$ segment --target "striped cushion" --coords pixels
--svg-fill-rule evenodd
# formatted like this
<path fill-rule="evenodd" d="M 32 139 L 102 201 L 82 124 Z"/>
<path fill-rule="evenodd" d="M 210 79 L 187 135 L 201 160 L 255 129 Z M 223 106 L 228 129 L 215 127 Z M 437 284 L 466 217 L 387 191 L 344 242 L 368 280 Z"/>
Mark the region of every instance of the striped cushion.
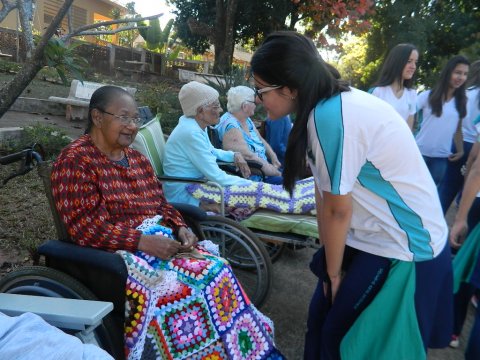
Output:
<path fill-rule="evenodd" d="M 163 175 L 163 162 L 165 142 L 160 123 L 160 113 L 145 125 L 141 126 L 135 139 L 131 146 L 147 157 L 151 163 L 157 176 Z"/>

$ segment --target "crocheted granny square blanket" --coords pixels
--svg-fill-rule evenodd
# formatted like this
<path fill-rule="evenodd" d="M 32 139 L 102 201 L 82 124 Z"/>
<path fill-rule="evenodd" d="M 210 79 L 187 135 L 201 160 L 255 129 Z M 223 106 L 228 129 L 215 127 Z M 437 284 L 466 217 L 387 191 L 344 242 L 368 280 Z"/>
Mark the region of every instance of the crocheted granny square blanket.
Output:
<path fill-rule="evenodd" d="M 129 269 L 126 290 L 125 353 L 129 359 L 284 359 L 273 343 L 273 323 L 253 306 L 234 275 L 227 261 L 218 256 L 218 247 L 209 241 L 204 241 L 195 247 L 203 255 L 202 259 L 180 257 L 166 261 L 138 251 L 134 254 L 124 251 L 119 251 Z M 139 228 L 145 233 L 151 233 L 153 227 L 158 226 L 162 217 L 156 217 L 145 222 Z"/>
<path fill-rule="evenodd" d="M 252 182 L 248 185 L 234 185 L 224 187 L 224 202 L 226 207 L 237 208 L 246 208 L 254 210 L 261 208 L 270 210 L 281 213 L 298 214 L 308 214 L 315 209 L 314 180 L 310 177 L 297 182 L 292 196 L 284 189 L 282 185 L 276 185 L 260 182 Z M 205 202 L 214 203 L 220 203 L 221 199 L 220 189 L 207 184 L 191 184 L 186 186 L 187 191 L 195 198 Z"/>

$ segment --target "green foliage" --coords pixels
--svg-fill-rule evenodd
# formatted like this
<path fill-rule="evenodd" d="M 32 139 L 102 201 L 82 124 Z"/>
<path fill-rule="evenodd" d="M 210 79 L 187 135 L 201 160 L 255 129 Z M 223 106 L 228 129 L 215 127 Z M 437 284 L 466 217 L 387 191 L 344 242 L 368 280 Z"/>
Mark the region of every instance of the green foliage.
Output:
<path fill-rule="evenodd" d="M 151 50 L 158 48 L 160 41 L 161 41 L 162 33 L 159 20 L 158 18 L 149 21 L 149 27 L 147 31 L 146 37 L 145 41 L 146 39 L 147 48 Z"/>
<path fill-rule="evenodd" d="M 159 17 L 148 22 L 142 21 L 138 22 L 137 26 L 144 28 L 139 28 L 140 35 L 145 39 L 147 48 L 152 51 L 156 50 L 160 52 L 165 53 L 167 49 L 170 38 L 172 27 L 173 29 L 174 20 L 170 19 L 162 31 L 160 24 Z"/>
<path fill-rule="evenodd" d="M 70 75 L 74 78 L 83 80 L 85 71 L 88 67 L 88 63 L 87 60 L 75 54 L 74 49 L 83 43 L 78 42 L 67 45 L 61 39 L 55 38 L 51 38 L 45 48 L 44 55 L 45 62 L 50 68 L 55 68 L 64 85 L 68 85 L 67 75 Z"/>
<path fill-rule="evenodd" d="M 232 87 L 243 85 L 246 86 L 250 86 L 247 79 L 246 72 L 243 68 L 233 67 L 231 71 L 223 75 L 223 77 L 219 79 L 221 81 L 215 81 L 210 78 L 205 76 L 204 78 L 207 84 L 217 90 L 220 94 L 219 98 L 222 108 L 226 109 L 227 101 L 227 94 L 228 90 Z"/>
<path fill-rule="evenodd" d="M 365 36 L 350 36 L 343 44 L 343 53 L 339 59 L 337 67 L 343 78 L 348 81 L 353 86 L 359 88 L 365 88 L 369 85 L 364 83 L 365 68 L 367 45 L 367 40 Z"/>
<path fill-rule="evenodd" d="M 136 94 L 139 106 L 149 106 L 153 114 L 161 114 L 162 129 L 164 133 L 169 134 L 177 124 L 179 118 L 182 114 L 181 106 L 178 100 L 178 89 L 174 88 L 166 82 L 161 82 L 154 85 L 146 85 L 139 89 Z"/>
<path fill-rule="evenodd" d="M 16 73 L 21 69 L 21 65 L 17 63 L 9 61 L 4 60 L 0 60 L 0 72 L 11 73 Z"/>
<path fill-rule="evenodd" d="M 120 19 L 121 15 L 120 9 L 118 8 L 113 8 L 110 12 L 110 17 L 113 19 Z"/>
<path fill-rule="evenodd" d="M 63 148 L 71 142 L 71 139 L 62 131 L 55 127 L 38 123 L 37 123 L 31 126 L 25 127 L 20 140 L 14 142 L 10 144 L 12 151 L 18 151 L 34 144 L 40 144 L 43 148 L 45 152 L 45 160 L 55 159 Z"/>

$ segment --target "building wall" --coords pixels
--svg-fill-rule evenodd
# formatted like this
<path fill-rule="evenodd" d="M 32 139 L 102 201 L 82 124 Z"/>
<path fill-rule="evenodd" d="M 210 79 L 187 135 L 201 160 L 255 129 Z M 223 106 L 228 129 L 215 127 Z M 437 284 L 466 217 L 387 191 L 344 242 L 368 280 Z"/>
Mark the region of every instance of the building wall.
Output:
<path fill-rule="evenodd" d="M 96 13 L 108 17 L 111 11 L 115 6 L 122 10 L 125 8 L 110 1 L 92 0 L 75 0 L 72 5 L 72 11 L 74 28 L 87 24 L 92 24 L 94 21 L 94 14 Z M 60 0 L 36 0 L 36 9 L 34 15 L 34 29 L 42 33 L 56 14 L 58 10 L 65 1 Z M 0 24 L 0 27 L 16 30 L 17 28 L 17 10 L 13 10 Z M 66 20 L 65 18 L 61 26 L 66 32 L 68 28 Z"/>

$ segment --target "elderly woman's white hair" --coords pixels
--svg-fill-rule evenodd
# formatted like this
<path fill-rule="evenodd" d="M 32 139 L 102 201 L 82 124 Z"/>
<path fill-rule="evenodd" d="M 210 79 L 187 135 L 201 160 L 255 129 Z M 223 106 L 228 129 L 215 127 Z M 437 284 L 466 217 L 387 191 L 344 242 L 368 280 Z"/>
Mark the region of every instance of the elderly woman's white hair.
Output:
<path fill-rule="evenodd" d="M 254 102 L 255 100 L 254 90 L 246 86 L 237 86 L 229 89 L 227 96 L 227 110 L 230 112 L 235 112 L 240 111 L 243 103 L 247 101 Z"/>

